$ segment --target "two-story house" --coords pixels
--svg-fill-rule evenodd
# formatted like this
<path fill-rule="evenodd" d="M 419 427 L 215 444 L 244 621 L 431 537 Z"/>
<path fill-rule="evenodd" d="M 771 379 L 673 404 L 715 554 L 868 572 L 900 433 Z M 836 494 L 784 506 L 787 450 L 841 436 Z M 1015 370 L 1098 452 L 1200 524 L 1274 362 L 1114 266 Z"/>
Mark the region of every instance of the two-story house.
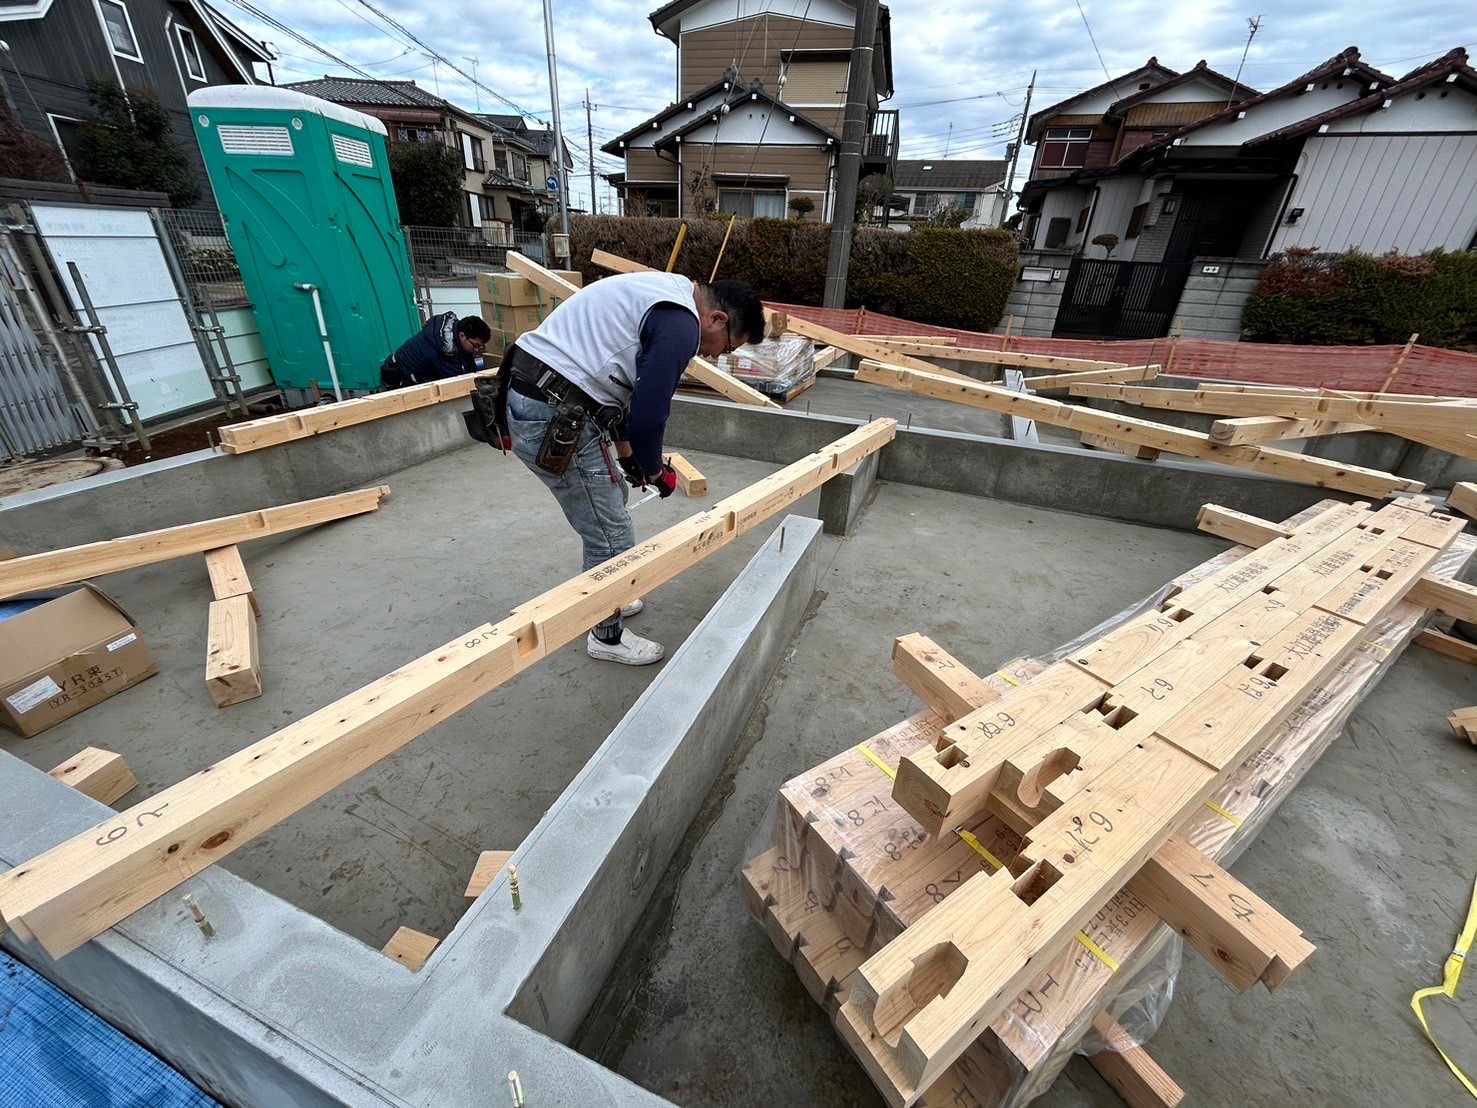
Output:
<path fill-rule="evenodd" d="M 504 222 L 510 230 L 525 230 L 527 215 L 537 212 L 546 217 L 558 209 L 558 194 L 548 187 L 548 180 L 555 172 L 553 153 L 554 142 L 552 128 L 530 128 L 521 116 L 484 114 L 479 116 L 492 130 L 494 135 L 483 190 L 491 200 L 494 218 Z M 570 150 L 565 143 L 563 178 L 567 182 L 574 163 Z"/>
<path fill-rule="evenodd" d="M 1149 201 L 1154 189 L 1143 181 L 1120 178 L 1113 171 L 1125 157 L 1165 136 L 1256 96 L 1256 92 L 1208 68 L 1203 60 L 1186 73 L 1177 73 L 1151 58 L 1143 66 L 1033 114 L 1027 122 L 1026 142 L 1035 146 L 1031 171 L 1020 200 L 1027 243 L 1037 249 L 1073 249 L 1086 246 L 1100 233 L 1113 230 L 1121 239 L 1112 256 L 1123 261 L 1133 258 L 1140 233 L 1153 221 Z"/>
<path fill-rule="evenodd" d="M 948 159 L 899 159 L 892 175 L 894 188 L 888 225 L 897 229 L 906 229 L 923 222 L 946 208 L 963 209 L 969 213 L 960 226 L 965 229 L 991 229 L 1001 226 L 1006 217 L 1011 193 L 1005 178 L 1006 162 L 1002 160 Z"/>
<path fill-rule="evenodd" d="M 74 177 L 79 176 L 81 125 L 93 116 L 86 87 L 89 78 L 107 78 L 125 89 L 151 89 L 169 115 L 172 134 L 187 155 L 201 187 L 201 205 L 212 206 L 212 194 L 191 125 L 186 96 L 196 88 L 220 84 L 251 84 L 259 80 L 253 66 L 271 62 L 275 56 L 202 0 L 7 0 L 0 4 L 0 83 L 9 109 L 29 131 L 60 148 Z"/>
<path fill-rule="evenodd" d="M 804 196 L 814 203 L 814 218 L 830 220 L 856 21 L 855 6 L 842 0 L 778 0 L 751 14 L 725 0 L 675 0 L 649 15 L 655 32 L 677 45 L 675 102 L 601 148 L 625 161 L 625 171 L 607 176 L 622 197 L 625 214 L 678 216 L 719 210 L 747 217 L 788 217 L 790 201 Z M 868 100 L 868 134 L 863 150 L 863 174 L 892 171 L 898 151 L 897 112 L 879 107 L 893 93 L 890 13 L 884 5 L 880 11 Z"/>
<path fill-rule="evenodd" d="M 298 82 L 284 86 L 311 96 L 352 107 L 385 123 L 388 143 L 439 142 L 450 147 L 461 155 L 464 175 L 460 221 L 464 227 L 477 229 L 500 218 L 485 183 L 497 138 L 493 127 L 486 120 L 420 88 L 414 81 L 382 80 L 329 76 L 320 79 Z"/>

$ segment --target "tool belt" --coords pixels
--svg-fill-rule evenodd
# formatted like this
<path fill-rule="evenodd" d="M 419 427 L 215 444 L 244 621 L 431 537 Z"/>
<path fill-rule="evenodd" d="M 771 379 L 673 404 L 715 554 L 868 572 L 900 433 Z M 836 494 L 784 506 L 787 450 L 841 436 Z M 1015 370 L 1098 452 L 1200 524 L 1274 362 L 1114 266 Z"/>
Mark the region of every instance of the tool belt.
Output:
<path fill-rule="evenodd" d="M 577 451 L 586 423 L 593 422 L 605 438 L 611 438 L 626 412 L 623 407 L 600 403 L 556 370 L 513 345 L 505 352 L 496 376 L 476 378 L 476 390 L 473 394 L 473 411 L 465 414 L 469 433 L 474 439 L 500 446 L 505 452 L 512 446 L 506 415 L 507 391 L 511 388 L 528 397 L 550 404 L 554 409 L 536 459 L 540 468 L 557 475 L 563 475 Z"/>

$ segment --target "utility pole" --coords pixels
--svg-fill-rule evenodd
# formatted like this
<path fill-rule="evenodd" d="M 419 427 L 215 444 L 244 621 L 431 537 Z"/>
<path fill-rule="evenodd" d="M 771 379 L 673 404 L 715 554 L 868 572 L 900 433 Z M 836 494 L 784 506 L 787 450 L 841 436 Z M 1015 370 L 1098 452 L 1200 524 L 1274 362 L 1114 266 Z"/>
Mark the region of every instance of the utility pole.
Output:
<path fill-rule="evenodd" d="M 552 108 L 553 172 L 558 184 L 561 232 L 566 238 L 569 234 L 568 190 L 564 172 L 564 149 L 561 122 L 557 67 L 552 18 L 551 0 L 543 0 L 543 4 Z"/>
<path fill-rule="evenodd" d="M 879 16 L 879 0 L 856 0 L 857 20 L 853 42 L 841 147 L 838 160 L 835 198 L 823 306 L 840 309 L 844 304 L 863 146 L 866 137 L 867 109 L 872 91 L 873 54 Z"/>
<path fill-rule="evenodd" d="M 589 163 L 589 170 L 591 194 L 591 214 L 599 214 L 596 187 L 596 176 L 593 140 L 592 107 L 587 87 L 585 95 L 585 106 L 587 117 L 587 151 Z"/>
<path fill-rule="evenodd" d="M 1002 224 L 1010 217 L 1009 204 L 1014 192 L 1014 179 L 1026 129 L 1037 71 L 1033 70 L 1032 77 L 1027 89 L 1016 138 L 1011 150 L 1004 184 L 1005 202 L 1001 218 Z"/>

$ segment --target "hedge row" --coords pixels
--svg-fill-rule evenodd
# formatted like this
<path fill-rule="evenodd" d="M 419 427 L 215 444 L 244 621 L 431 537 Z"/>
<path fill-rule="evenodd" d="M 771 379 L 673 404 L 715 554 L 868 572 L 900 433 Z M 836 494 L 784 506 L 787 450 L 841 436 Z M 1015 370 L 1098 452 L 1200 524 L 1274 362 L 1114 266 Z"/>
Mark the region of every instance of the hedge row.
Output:
<path fill-rule="evenodd" d="M 1319 345 L 1402 344 L 1416 331 L 1422 344 L 1442 347 L 1477 348 L 1477 253 L 1432 252 L 1424 255 L 1403 255 L 1393 252 L 1378 257 L 1356 251 L 1339 254 L 1294 249 L 1272 259 L 1243 311 L 1242 324 L 1248 340 Z"/>
<path fill-rule="evenodd" d="M 845 304 L 924 323 L 987 331 L 998 324 L 1017 274 L 1017 247 L 1009 232 L 927 228 L 905 233 L 859 226 L 854 233 Z M 817 306 L 822 304 L 831 228 L 816 221 L 757 219 L 736 222 L 717 276 L 747 280 L 765 300 Z M 656 268 L 665 268 L 681 222 L 677 219 L 588 216 L 571 218 L 572 264 L 590 281 L 609 272 L 590 263 L 592 250 L 601 249 Z M 708 280 L 728 228 L 727 218 L 692 219 L 676 271 L 700 280 Z"/>

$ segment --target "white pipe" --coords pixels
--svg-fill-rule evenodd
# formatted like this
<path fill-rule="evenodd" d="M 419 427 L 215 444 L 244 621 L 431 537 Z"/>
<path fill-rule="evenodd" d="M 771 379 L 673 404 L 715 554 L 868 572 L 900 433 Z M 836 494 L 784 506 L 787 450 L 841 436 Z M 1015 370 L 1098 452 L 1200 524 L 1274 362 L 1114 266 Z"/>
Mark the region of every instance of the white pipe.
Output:
<path fill-rule="evenodd" d="M 339 401 L 343 399 L 322 307 L 318 286 L 311 284 L 294 284 L 295 288 L 312 294 L 317 320 L 332 383 L 335 399 Z"/>

